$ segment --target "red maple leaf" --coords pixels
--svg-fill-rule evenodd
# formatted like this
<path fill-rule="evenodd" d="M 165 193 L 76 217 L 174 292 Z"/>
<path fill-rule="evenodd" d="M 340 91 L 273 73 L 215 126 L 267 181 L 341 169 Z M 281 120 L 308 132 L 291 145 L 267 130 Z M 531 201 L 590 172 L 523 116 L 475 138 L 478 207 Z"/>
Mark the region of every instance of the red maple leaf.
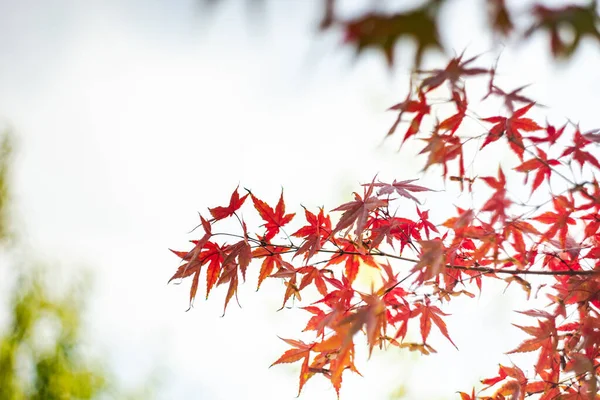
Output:
<path fill-rule="evenodd" d="M 359 249 L 355 243 L 345 239 L 339 239 L 338 247 L 341 249 L 338 254 L 330 259 L 327 265 L 333 265 L 345 262 L 345 271 L 344 275 L 350 283 L 354 282 L 359 270 L 360 264 L 363 263 L 372 267 L 379 268 L 372 256 L 361 254 L 361 249 Z"/>
<path fill-rule="evenodd" d="M 499 166 L 498 171 L 498 178 L 490 177 L 480 177 L 480 180 L 481 179 L 485 182 L 491 187 L 497 191 L 502 190 L 504 190 L 506 186 L 506 179 L 504 174 L 501 168 Z"/>
<path fill-rule="evenodd" d="M 481 119 L 484 121 L 496 124 L 490 130 L 481 148 L 485 147 L 489 144 L 498 140 L 505 134 L 511 148 L 519 157 L 522 161 L 524 150 L 523 138 L 520 131 L 524 131 L 528 132 L 543 129 L 535 122 L 529 118 L 523 118 L 523 115 L 536 103 L 532 103 L 515 111 L 509 118 L 498 116 Z"/>
<path fill-rule="evenodd" d="M 437 307 L 431 305 L 428 297 L 426 297 L 425 302 L 419 301 L 414 304 L 415 308 L 411 312 L 411 318 L 413 318 L 420 315 L 420 327 L 423 343 L 426 343 L 428 337 L 432 326 L 432 322 L 436 325 L 442 334 L 458 349 L 457 347 L 450 337 L 446 325 L 441 316 L 447 316 L 448 314 L 444 313 Z"/>
<path fill-rule="evenodd" d="M 436 69 L 429 71 L 417 71 L 420 73 L 427 73 L 432 75 L 424 79 L 421 84 L 421 89 L 428 92 L 438 87 L 447 80 L 455 91 L 458 82 L 462 76 L 474 76 L 489 73 L 490 71 L 484 68 L 467 68 L 466 66 L 476 60 L 479 56 L 473 57 L 463 62 L 462 59 L 464 55 L 464 51 L 459 57 L 452 58 L 444 69 Z"/>
<path fill-rule="evenodd" d="M 445 251 L 446 249 L 441 239 L 434 239 L 433 240 L 421 241 L 418 242 L 421 248 L 421 253 L 419 257 L 419 260 L 412 269 L 413 272 L 420 271 L 421 273 L 418 279 L 421 282 L 431 279 L 444 271 L 446 259 Z"/>
<path fill-rule="evenodd" d="M 552 211 L 545 212 L 533 219 L 544 224 L 552 225 L 551 226 L 542 237 L 542 240 L 550 241 L 558 232 L 559 236 L 560 244 L 563 248 L 565 247 L 567 235 L 569 230 L 568 225 L 573 225 L 577 222 L 570 216 L 574 209 L 574 205 L 573 200 L 563 196 L 558 196 L 553 199 L 553 204 L 556 212 L 550 212 Z"/>
<path fill-rule="evenodd" d="M 317 289 L 322 296 L 326 296 L 328 293 L 327 287 L 324 278 L 324 274 L 332 272 L 324 269 L 319 269 L 313 266 L 306 266 L 298 269 L 297 272 L 304 275 L 297 290 L 301 290 L 314 282 Z"/>
<path fill-rule="evenodd" d="M 364 325 L 367 335 L 367 339 L 369 346 L 369 354 L 371 354 L 373 348 L 379 341 L 380 337 L 385 331 L 387 325 L 386 310 L 385 304 L 379 295 L 369 295 L 361 294 L 361 298 L 365 305 L 361 306 L 341 320 L 337 326 L 344 328 L 343 333 L 346 337 L 348 342 Z"/>
<path fill-rule="evenodd" d="M 546 131 L 546 137 L 539 138 L 537 137 L 528 137 L 526 138 L 534 143 L 547 143 L 551 145 L 555 144 L 558 139 L 562 136 L 566 127 L 566 124 L 561 127 L 562 128 L 557 129 L 553 125 L 547 124 L 545 131 Z"/>
<path fill-rule="evenodd" d="M 232 297 L 235 295 L 237 296 L 238 280 L 238 266 L 235 262 L 231 262 L 227 264 L 224 264 L 218 281 L 217 280 L 217 285 L 221 285 L 229 282 L 229 285 L 225 299 L 224 306 L 224 311 L 223 315 L 225 314 L 227 306 Z"/>
<path fill-rule="evenodd" d="M 428 159 L 423 169 L 426 170 L 431 166 L 435 164 L 443 164 L 443 177 L 447 175 L 448 171 L 447 162 L 459 157 L 459 175 L 463 177 L 465 173 L 463 157 L 463 146 L 459 137 L 448 134 L 444 134 L 440 135 L 437 128 L 431 135 L 431 137 L 420 139 L 428 143 L 418 154 L 424 154 L 429 153 Z"/>
<path fill-rule="evenodd" d="M 489 90 L 484 99 L 488 97 L 493 94 L 498 97 L 502 97 L 504 100 L 504 104 L 511 114 L 514 112 L 514 103 L 525 103 L 530 104 L 535 102 L 529 98 L 523 96 L 519 94 L 519 92 L 531 85 L 525 85 L 513 90 L 513 91 L 507 93 L 505 91 L 493 84 L 493 76 L 491 82 L 490 80 Z"/>
<path fill-rule="evenodd" d="M 506 220 L 506 211 L 512 203 L 506 196 L 506 179 L 501 167 L 498 170 L 498 178 L 490 177 L 481 177 L 488 185 L 496 190 L 494 194 L 484 205 L 481 210 L 484 211 L 488 211 L 493 213 L 489 224 L 494 224 L 497 220 L 504 221 Z"/>
<path fill-rule="evenodd" d="M 590 144 L 592 142 L 583 136 L 578 128 L 574 135 L 574 145 L 568 148 L 562 153 L 561 157 L 567 156 L 572 154 L 573 159 L 579 163 L 581 167 L 587 162 L 591 164 L 596 168 L 600 169 L 600 164 L 596 158 L 590 153 L 583 150 L 583 148 Z"/>
<path fill-rule="evenodd" d="M 194 275 L 190 292 L 190 306 L 193 302 L 198 288 L 201 267 L 208 262 L 207 283 L 207 298 L 211 289 L 217 281 L 223 261 L 223 252 L 224 248 L 212 242 L 206 242 L 201 250 L 196 255 L 194 251 L 186 253 L 175 252 L 175 254 L 186 257 L 191 257 L 189 262 L 180 266 L 176 272 L 171 278 L 169 282 L 174 279 L 183 278 Z"/>
<path fill-rule="evenodd" d="M 294 257 L 298 255 L 305 254 L 305 260 L 309 260 L 312 256 L 320 250 L 322 245 L 327 241 L 331 234 L 332 230 L 330 217 L 325 215 L 322 207 L 319 213 L 320 214 L 316 215 L 305 209 L 305 214 L 308 224 L 292 234 L 295 237 L 300 237 L 305 240 L 295 253 Z"/>
<path fill-rule="evenodd" d="M 419 200 L 409 192 L 414 192 L 431 191 L 431 189 L 421 186 L 412 184 L 412 182 L 419 180 L 417 179 L 412 179 L 410 180 L 398 181 L 394 180 L 391 184 L 381 182 L 369 184 L 365 184 L 362 186 L 367 186 L 371 185 L 379 188 L 377 194 L 378 196 L 385 195 L 389 195 L 395 192 L 401 196 L 405 197 L 414 201 L 420 204 Z"/>
<path fill-rule="evenodd" d="M 282 259 L 281 254 L 288 252 L 287 248 L 269 245 L 267 245 L 255 249 L 252 253 L 253 258 L 260 258 L 264 257 L 258 279 L 257 290 L 259 289 L 261 284 L 266 278 L 270 276 L 275 268 L 279 269 L 283 267 L 284 263 L 290 265 Z"/>
<path fill-rule="evenodd" d="M 284 352 L 271 366 L 284 363 L 292 363 L 303 359 L 303 361 L 300 373 L 299 389 L 298 394 L 299 395 L 305 383 L 312 375 L 309 370 L 309 362 L 310 352 L 313 346 L 297 340 L 287 339 L 280 338 L 284 341 L 294 347 Z"/>
<path fill-rule="evenodd" d="M 590 237 L 595 234 L 596 234 L 598 230 L 600 227 L 600 214 L 598 213 L 592 213 L 579 217 L 583 220 L 589 221 L 590 222 L 586 222 L 585 231 L 585 238 Z"/>
<path fill-rule="evenodd" d="M 280 231 L 281 227 L 285 225 L 291 221 L 295 215 L 295 213 L 285 214 L 285 204 L 283 198 L 283 189 L 280 196 L 280 198 L 274 210 L 268 204 L 254 196 L 251 192 L 249 193 L 253 201 L 255 208 L 261 217 L 266 222 L 263 226 L 267 229 L 263 240 L 269 241 Z"/>
<path fill-rule="evenodd" d="M 349 227 L 356 223 L 355 235 L 360 240 L 367 223 L 368 216 L 370 212 L 380 207 L 387 206 L 388 200 L 380 199 L 373 195 L 373 189 L 375 185 L 373 181 L 364 191 L 363 198 L 358 193 L 354 192 L 355 200 L 344 204 L 332 210 L 333 211 L 344 211 L 340 219 L 333 230 L 332 234 Z"/>
<path fill-rule="evenodd" d="M 330 319 L 331 313 L 326 313 L 320 308 L 316 306 L 309 306 L 301 308 L 313 314 L 303 331 L 316 331 L 316 335 L 323 337 L 324 333 L 325 327 L 329 326 Z"/>
<path fill-rule="evenodd" d="M 372 220 L 372 224 L 370 230 L 371 234 L 370 239 L 371 240 L 370 247 L 373 248 L 377 248 L 385 238 L 390 246 L 394 247 L 393 239 L 401 242 L 400 254 L 407 244 L 412 243 L 412 238 L 420 239 L 419 228 L 417 223 L 409 219 L 396 217 L 390 217 L 388 218 L 376 218 Z"/>
<path fill-rule="evenodd" d="M 499 370 L 499 375 L 494 378 L 480 380 L 482 384 L 487 385 L 486 389 L 502 381 L 506 380 L 506 378 L 513 378 L 504 383 L 495 393 L 495 397 L 492 399 L 501 399 L 510 398 L 522 400 L 525 398 L 528 380 L 522 370 L 516 366 L 512 367 L 508 367 L 500 365 Z"/>
<path fill-rule="evenodd" d="M 183 278 L 185 273 L 191 268 L 197 267 L 194 265 L 201 262 L 199 255 L 202 250 L 208 242 L 212 235 L 210 222 L 206 220 L 200 215 L 201 223 L 205 231 L 205 235 L 201 239 L 197 241 L 192 241 L 195 246 L 191 251 L 187 252 L 183 252 L 172 250 L 171 251 L 177 255 L 183 260 L 188 262 L 185 266 L 181 266 L 174 276 L 169 280 L 169 282 L 174 279 Z M 188 274 L 184 276 L 190 276 Z"/>
<path fill-rule="evenodd" d="M 247 194 L 240 198 L 237 187 L 232 194 L 230 198 L 229 205 L 225 207 L 221 206 L 210 208 L 209 211 L 213 217 L 213 220 L 217 221 L 228 217 L 232 215 L 242 206 L 246 199 L 248 195 Z"/>
<path fill-rule="evenodd" d="M 344 274 L 342 274 L 341 280 L 331 277 L 324 276 L 324 279 L 336 289 L 330 292 L 316 303 L 323 303 L 332 308 L 340 308 L 344 310 L 349 309 L 355 292 L 350 282 Z"/>
<path fill-rule="evenodd" d="M 453 96 L 453 100 L 457 108 L 457 113 L 449 117 L 443 121 L 439 125 L 439 129 L 444 130 L 448 130 L 450 135 L 454 134 L 461 124 L 466 114 L 467 109 L 468 105 L 466 94 L 466 92 L 462 92 L 462 98 L 461 93 L 457 91 L 453 91 L 452 96 Z"/>
<path fill-rule="evenodd" d="M 427 239 L 429 239 L 430 234 L 429 230 L 438 233 L 438 230 L 434 224 L 429 221 L 429 210 L 423 211 L 421 211 L 417 206 L 417 215 L 418 213 L 420 219 L 419 222 L 419 226 L 422 227 L 425 231 Z"/>
<path fill-rule="evenodd" d="M 538 327 L 529 327 L 514 325 L 533 337 L 524 341 L 515 349 L 507 353 L 508 354 L 535 351 L 541 349 L 536 366 L 536 371 L 545 370 L 552 367 L 551 363 L 552 355 L 556 350 L 558 343 L 558 338 L 555 323 L 555 317 L 550 317 L 545 320 L 538 320 Z"/>
<path fill-rule="evenodd" d="M 548 160 L 545 152 L 538 148 L 538 157 L 529 160 L 514 168 L 517 171 L 527 173 L 525 180 L 525 184 L 527 183 L 527 179 L 531 171 L 537 170 L 533 183 L 531 193 L 533 193 L 541 184 L 545 177 L 549 183 L 549 180 L 553 171 L 552 166 L 560 165 L 560 161 L 553 159 Z"/>
<path fill-rule="evenodd" d="M 430 106 L 427 104 L 425 94 L 419 91 L 418 95 L 419 101 L 408 99 L 389 108 L 388 110 L 399 111 L 398 117 L 388 132 L 387 136 L 392 135 L 401 121 L 402 116 L 405 112 L 416 113 L 407 130 L 401 143 L 401 145 L 410 137 L 418 133 L 423 117 L 430 113 Z"/>

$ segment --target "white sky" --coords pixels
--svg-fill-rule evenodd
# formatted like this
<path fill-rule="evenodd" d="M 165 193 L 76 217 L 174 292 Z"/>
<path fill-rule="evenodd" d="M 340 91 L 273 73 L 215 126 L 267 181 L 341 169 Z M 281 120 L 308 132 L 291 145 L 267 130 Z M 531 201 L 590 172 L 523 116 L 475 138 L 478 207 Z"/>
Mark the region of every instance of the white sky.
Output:
<path fill-rule="evenodd" d="M 287 346 L 276 337 L 297 337 L 308 316 L 299 310 L 277 312 L 284 291 L 273 281 L 255 294 L 256 275 L 239 291 L 243 309 L 232 303 L 225 318 L 220 318 L 225 290 L 218 288 L 206 302 L 200 293 L 194 309 L 186 313 L 189 284 L 165 285 L 179 262 L 166 248 L 185 249 L 199 211 L 225 202 L 238 182 L 272 203 L 283 186 L 289 211 L 301 211 L 300 205 L 334 207 L 358 184 L 378 174 L 387 180 L 415 178 L 423 162 L 395 153 L 396 142 L 377 148 L 394 117 L 382 111 L 405 96 L 407 75 L 401 68 L 390 74 L 379 54 L 367 54 L 354 64 L 352 52 L 339 46 L 339 37 L 314 35 L 320 1 L 293 0 L 267 3 L 263 20 L 249 20 L 241 1 L 231 1 L 207 15 L 193 0 L 131 0 L 125 1 L 30 0 L 0 3 L 0 119 L 13 127 L 18 139 L 14 181 L 15 216 L 32 259 L 65 266 L 61 271 L 89 267 L 96 278 L 89 316 L 90 338 L 125 383 L 134 386 L 158 368 L 162 387 L 159 398 L 231 399 L 235 398 L 294 399 L 299 365 L 267 368 Z M 443 354 L 425 359 L 395 351 L 358 365 L 365 378 L 345 374 L 342 399 L 384 399 L 402 384 L 411 398 L 446 398 L 459 390 L 467 391 L 482 376 L 495 374 L 498 362 L 508 362 L 500 354 L 516 346 L 513 310 L 523 293 L 510 290 L 498 300 L 482 299 L 453 306 L 449 327 L 459 353 L 438 337 L 436 348 Z M 594 45 L 586 46 L 568 65 L 553 66 L 539 37 L 532 44 L 504 50 L 500 66 L 509 89 L 533 82 L 527 94 L 550 106 L 559 123 L 565 115 L 581 123 L 584 130 L 600 126 L 597 112 L 600 58 Z M 452 4 L 447 11 L 444 35 L 460 51 L 466 45 L 471 55 L 490 49 L 488 38 L 480 31 L 479 7 Z M 309 382 L 301 399 L 333 399 L 336 395 L 324 379 Z M 426 204 L 444 218 L 454 200 L 433 195 Z M 412 52 L 402 47 L 397 60 L 408 60 Z M 482 166 L 495 175 L 497 164 Z"/>

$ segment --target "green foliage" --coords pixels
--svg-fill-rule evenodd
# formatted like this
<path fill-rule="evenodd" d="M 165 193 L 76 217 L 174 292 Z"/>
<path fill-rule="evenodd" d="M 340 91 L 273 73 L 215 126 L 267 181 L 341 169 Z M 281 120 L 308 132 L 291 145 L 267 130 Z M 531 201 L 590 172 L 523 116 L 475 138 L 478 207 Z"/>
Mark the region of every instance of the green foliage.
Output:
<path fill-rule="evenodd" d="M 6 213 L 7 213 L 7 206 L 9 198 L 7 189 L 8 185 L 8 173 L 12 144 L 10 134 L 5 133 L 0 136 L 0 241 L 6 238 L 8 234 L 7 222 L 8 220 Z"/>
<path fill-rule="evenodd" d="M 82 284 L 72 286 L 66 290 L 56 290 L 55 282 L 48 276 L 49 268 L 28 268 L 13 262 L 10 271 L 18 271 L 17 282 L 9 293 L 2 293 L 3 299 L 10 297 L 10 318 L 6 326 L 0 325 L 0 400 L 19 400 L 23 399 L 40 400 L 85 399 L 150 399 L 156 382 L 151 382 L 133 393 L 125 393 L 114 383 L 115 379 L 99 360 L 87 356 L 82 331 L 82 318 L 88 285 Z M 4 261 L 5 255 L 13 250 L 16 241 L 6 241 L 10 236 L 8 208 L 10 198 L 9 173 L 12 144 L 10 134 L 4 134 L 0 139 L 0 242 L 5 242 L 0 251 L 0 261 Z M 9 273 L 0 273 L 6 277 Z M 8 268 L 6 264 L 0 268 Z"/>
<path fill-rule="evenodd" d="M 0 400 L 33 399 L 93 399 L 108 389 L 105 370 L 95 362 L 90 362 L 82 356 L 81 335 L 81 293 L 75 290 L 71 290 L 59 299 L 53 299 L 41 280 L 40 274 L 35 271 L 33 279 L 21 278 L 14 289 L 11 304 L 12 319 L 4 336 L 0 337 Z"/>

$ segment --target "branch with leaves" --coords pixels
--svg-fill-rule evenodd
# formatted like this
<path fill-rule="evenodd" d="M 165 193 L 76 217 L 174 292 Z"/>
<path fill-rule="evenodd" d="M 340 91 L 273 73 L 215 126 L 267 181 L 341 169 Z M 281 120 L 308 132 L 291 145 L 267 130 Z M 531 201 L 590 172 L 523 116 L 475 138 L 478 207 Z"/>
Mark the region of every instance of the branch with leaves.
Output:
<path fill-rule="evenodd" d="M 538 352 L 533 368 L 500 365 L 498 376 L 482 380 L 482 391 L 459 392 L 462 399 L 522 399 L 535 395 L 542 399 L 595 399 L 600 365 L 600 185 L 597 180 L 600 164 L 593 151 L 600 141 L 598 130 L 585 132 L 569 121 L 560 127 L 532 118 L 537 103 L 522 93 L 527 88 L 502 89 L 496 80 L 497 63 L 490 68 L 475 65 L 479 57 L 464 58 L 464 53 L 451 59 L 444 68 L 414 71 L 418 81 L 404 99 L 388 109 L 398 114 L 386 137 L 392 139 L 401 131 L 401 146 L 410 141 L 423 144 L 419 154 L 424 160 L 424 170 L 441 168 L 440 187 L 460 184 L 460 191 L 469 193 L 471 202 L 441 221 L 433 221 L 418 199 L 438 192 L 405 177 L 388 182 L 375 178 L 353 194 L 353 200 L 330 209 L 304 210 L 304 222 L 294 213 L 287 213 L 283 193 L 273 206 L 248 190 L 235 189 L 227 205 L 209 208 L 210 217 L 199 216 L 204 234 L 187 250 L 173 252 L 183 261 L 170 280 L 191 278 L 190 307 L 198 292 L 201 275 L 206 277 L 206 298 L 215 286 L 226 286 L 224 312 L 249 271 L 256 271 L 258 289 L 267 279 L 280 281 L 283 294 L 282 309 L 293 300 L 308 313 L 305 331 L 314 333 L 312 342 L 283 339 L 291 348 L 272 364 L 301 362 L 299 393 L 309 379 L 318 374 L 330 380 L 339 397 L 344 372 L 359 372 L 355 364 L 355 335 L 365 334 L 369 349 L 395 346 L 426 355 L 436 351 L 429 341 L 432 325 L 455 346 L 445 322 L 449 315 L 443 311 L 444 305 L 459 297 L 474 298 L 486 279 L 519 285 L 528 297 L 548 297 L 548 307 L 520 312 L 533 320 L 529 326 L 516 326 L 531 336 L 508 353 Z M 417 40 L 416 67 L 427 49 L 442 49 L 437 30 L 438 12 L 444 0 L 431 0 L 415 9 L 392 14 L 374 10 L 349 21 L 336 12 L 336 0 L 324 0 L 325 12 L 320 28 L 342 27 L 347 45 L 354 46 L 358 54 L 370 47 L 382 50 L 390 67 L 394 62 L 394 47 L 399 39 L 409 35 Z M 569 58 L 586 35 L 599 40 L 596 1 L 584 6 L 566 5 L 557 8 L 535 5 L 529 10 L 534 22 L 524 31 L 515 27 L 512 13 L 502 0 L 487 0 L 491 27 L 499 36 L 518 35 L 525 38 L 540 30 L 549 31 L 552 55 Z M 488 91 L 481 102 L 500 101 L 506 112 L 481 118 L 475 113 L 465 80 L 488 78 Z M 491 148 L 496 156 L 509 151 L 512 161 L 499 163 L 495 176 L 474 176 L 464 163 Z M 366 291 L 356 289 L 361 269 L 375 270 L 380 278 Z M 239 232 L 216 232 L 214 226 L 229 218 L 238 222 Z M 249 212 L 256 212 L 265 224 L 248 229 L 245 220 Z M 534 205 L 518 199 L 525 186 L 530 198 L 543 199 Z M 418 327 L 420 339 L 412 342 L 408 335 L 408 325 Z M 563 38 L 558 32 L 564 25 L 573 28 L 573 38 Z M 465 128 L 465 121 L 473 121 L 482 128 L 480 134 Z M 474 193 L 487 196 L 478 203 Z M 456 112 L 446 113 L 449 104 Z"/>
<path fill-rule="evenodd" d="M 206 270 L 206 297 L 215 286 L 226 285 L 225 310 L 252 265 L 258 269 L 258 289 L 267 278 L 281 280 L 283 289 L 282 309 L 293 299 L 301 303 L 304 292 L 314 298 L 302 308 L 309 314 L 305 330 L 314 332 L 313 342 L 284 339 L 291 347 L 274 364 L 302 361 L 299 391 L 312 376 L 319 374 L 329 379 L 339 395 L 344 371 L 359 372 L 354 363 L 355 334 L 365 333 L 369 349 L 393 346 L 428 354 L 436 351 L 428 341 L 433 324 L 454 345 L 444 322 L 448 316 L 440 307 L 458 297 L 475 297 L 474 291 L 482 291 L 482 280 L 493 279 L 518 284 L 529 297 L 534 288 L 528 277 L 535 275 L 548 280 L 535 290 L 537 296 L 543 287 L 551 303 L 547 310 L 530 310 L 522 312 L 536 321 L 530 326 L 518 326 L 531 337 L 511 352 L 540 351 L 533 376 L 527 377 L 518 366 L 501 366 L 499 376 L 481 381 L 493 395 L 478 398 L 524 398 L 526 394 L 541 393 L 544 399 L 595 393 L 600 351 L 600 185 L 595 177 L 600 165 L 589 147 L 599 141 L 596 132 L 582 133 L 578 126 L 557 128 L 549 124 L 540 124 L 526 115 L 536 105 L 531 102 L 515 110 L 513 100 L 506 102 L 507 115 L 478 118 L 469 108 L 465 81 L 472 75 L 495 75 L 494 69 L 466 68 L 461 56 L 451 60 L 446 69 L 427 72 L 415 92 L 391 109 L 400 114 L 390 134 L 401 124 L 409 124 L 401 141 L 418 140 L 427 143 L 419 154 L 426 156 L 425 170 L 440 164 L 442 183 L 459 182 L 463 191 L 490 194 L 478 207 L 458 208 L 455 215 L 437 224 L 430 220 L 429 211 L 420 209 L 418 197 L 435 192 L 411 179 L 387 183 L 375 178 L 353 194 L 353 200 L 327 211 L 304 209 L 304 224 L 289 235 L 284 230 L 298 219 L 295 213 L 287 213 L 283 193 L 273 207 L 252 192 L 234 189 L 228 205 L 209 208 L 210 218 L 200 217 L 204 234 L 189 251 L 174 251 L 184 261 L 170 280 L 192 277 L 190 304 L 195 299 L 204 265 Z M 480 140 L 476 153 L 491 145 L 513 153 L 516 162 L 511 174 L 521 174 L 533 195 L 548 187 L 550 198 L 534 207 L 514 200 L 504 167 L 500 165 L 496 176 L 466 176 L 463 153 L 469 142 Z M 445 90 L 449 95 L 446 102 L 456 106 L 457 113 L 433 124 L 433 132 L 423 132 L 421 123 L 427 118 L 438 121 L 437 108 L 445 103 L 428 106 L 428 96 Z M 363 267 L 378 270 L 381 281 L 367 292 L 356 290 L 357 277 Z M 491 125 L 488 131 L 476 136 L 461 135 L 462 122 L 468 118 Z M 249 203 L 265 224 L 250 232 L 245 222 L 243 207 Z M 214 232 L 214 226 L 231 217 L 237 221 L 241 233 Z M 421 332 L 420 343 L 407 340 L 408 326 L 416 324 Z M 506 101 L 505 92 L 492 83 L 486 99 L 500 96 Z M 567 187 L 562 193 L 553 195 L 550 186 L 557 180 Z M 574 162 L 582 169 L 579 178 L 568 176 Z M 463 400 L 476 398 L 474 390 L 471 395 L 461 393 Z M 404 122 L 402 115 L 417 115 Z"/>

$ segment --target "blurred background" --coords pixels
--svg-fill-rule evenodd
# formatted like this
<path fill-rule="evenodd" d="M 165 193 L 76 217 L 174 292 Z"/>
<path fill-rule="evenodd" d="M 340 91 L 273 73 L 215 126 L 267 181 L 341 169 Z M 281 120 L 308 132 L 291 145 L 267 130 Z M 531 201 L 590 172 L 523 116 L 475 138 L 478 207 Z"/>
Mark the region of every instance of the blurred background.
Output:
<path fill-rule="evenodd" d="M 404 38 L 394 45 L 394 64 L 390 67 L 383 52 L 367 49 L 358 55 L 339 26 L 323 30 L 324 0 L 208 1 L 178 0 L 27 0 L 0 2 L 0 126 L 3 139 L 0 188 L 2 247 L 0 258 L 0 399 L 40 398 L 281 399 L 296 397 L 299 365 L 267 368 L 287 346 L 276 337 L 296 337 L 306 323 L 306 313 L 295 308 L 279 311 L 282 291 L 278 283 L 268 282 L 255 294 L 256 275 L 240 288 L 241 309 L 233 302 L 222 319 L 223 287 L 204 302 L 202 293 L 187 313 L 189 282 L 166 286 L 179 261 L 167 248 L 186 249 L 199 212 L 225 202 L 238 183 L 273 203 L 284 186 L 289 211 L 300 211 L 300 206 L 333 208 L 345 200 L 351 191 L 378 173 L 383 180 L 419 178 L 424 160 L 405 156 L 416 154 L 421 146 L 409 144 L 398 154 L 398 141 L 381 142 L 396 116 L 383 111 L 406 97 L 418 42 Z M 481 376 L 494 374 L 504 351 L 514 348 L 520 336 L 509 323 L 524 294 L 499 287 L 476 301 L 455 304 L 447 325 L 460 352 L 439 339 L 438 356 L 422 357 L 396 350 L 376 353 L 368 363 L 357 363 L 364 377 L 344 375 L 342 399 L 447 398 L 459 390 L 469 391 Z M 549 51 L 547 34 L 534 34 L 528 42 L 498 38 L 489 30 L 484 1 L 444 1 L 439 14 L 440 41 L 445 51 L 426 51 L 422 68 L 444 67 L 449 57 L 466 50 L 468 56 L 482 54 L 480 66 L 491 66 L 500 54 L 499 78 L 509 89 L 532 83 L 525 94 L 547 106 L 558 122 L 570 117 L 586 130 L 599 127 L 600 59 L 597 41 L 584 40 L 572 56 L 557 63 Z M 382 10 L 410 9 L 426 2 L 350 0 L 336 2 L 336 10 L 347 19 L 358 17 L 375 5 Z M 432 209 L 432 220 L 444 221 L 460 196 L 455 187 L 428 197 L 424 207 Z M 332 399 L 336 394 L 327 381 L 315 378 L 306 386 L 301 398 Z M 479 174 L 495 174 L 498 164 L 482 165 Z M 520 13 L 533 2 L 517 1 L 512 3 Z M 421 176 L 425 183 L 439 176 L 439 169 Z M 499 114 L 500 106 L 483 114 Z"/>

